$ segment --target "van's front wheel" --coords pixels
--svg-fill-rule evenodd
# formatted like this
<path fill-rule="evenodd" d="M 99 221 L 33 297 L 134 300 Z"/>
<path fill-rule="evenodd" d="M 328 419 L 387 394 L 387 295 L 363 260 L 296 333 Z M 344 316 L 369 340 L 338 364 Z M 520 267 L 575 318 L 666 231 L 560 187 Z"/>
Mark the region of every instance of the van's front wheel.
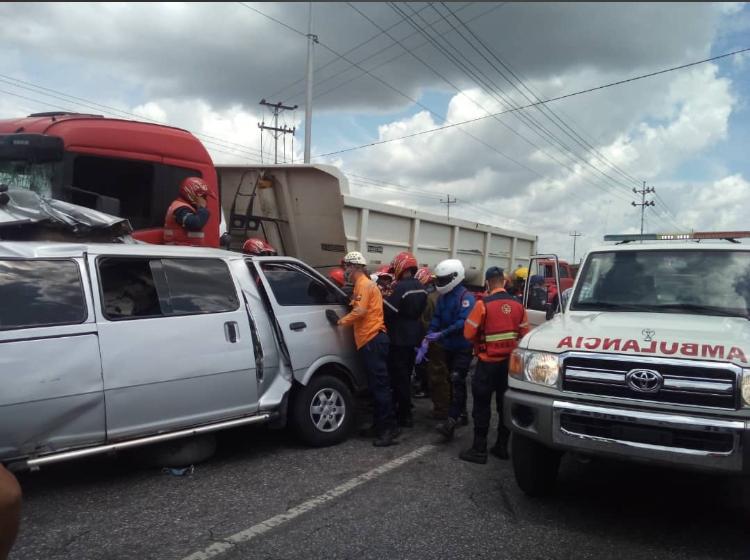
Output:
<path fill-rule="evenodd" d="M 307 386 L 300 387 L 293 399 L 292 408 L 292 422 L 295 430 L 303 441 L 309 445 L 319 447 L 338 444 L 347 438 L 352 428 L 355 410 L 353 396 L 348 386 L 338 378 L 328 375 L 321 375 L 313 378 Z"/>

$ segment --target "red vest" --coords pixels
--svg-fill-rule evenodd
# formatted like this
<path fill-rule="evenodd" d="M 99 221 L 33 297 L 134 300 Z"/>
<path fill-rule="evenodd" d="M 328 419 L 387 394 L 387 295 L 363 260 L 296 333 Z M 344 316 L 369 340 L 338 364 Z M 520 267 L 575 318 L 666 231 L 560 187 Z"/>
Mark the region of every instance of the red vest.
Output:
<path fill-rule="evenodd" d="M 487 356 L 495 358 L 506 357 L 515 349 L 518 343 L 519 326 L 523 319 L 524 309 L 521 303 L 508 294 L 503 292 L 484 297 L 485 315 L 482 336 L 482 343 L 483 349 Z"/>
<path fill-rule="evenodd" d="M 194 232 L 186 230 L 182 225 L 178 223 L 174 215 L 177 210 L 184 207 L 193 212 L 196 210 L 189 204 L 181 199 L 177 199 L 172 202 L 167 211 L 165 218 L 165 223 L 163 232 L 165 244 L 176 245 L 205 246 L 205 235 L 203 231 Z"/>

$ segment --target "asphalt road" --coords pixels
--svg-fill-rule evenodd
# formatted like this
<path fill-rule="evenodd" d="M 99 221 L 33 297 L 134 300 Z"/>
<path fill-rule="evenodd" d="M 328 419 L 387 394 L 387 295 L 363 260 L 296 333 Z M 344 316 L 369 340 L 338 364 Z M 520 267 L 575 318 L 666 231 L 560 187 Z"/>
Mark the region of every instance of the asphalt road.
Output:
<path fill-rule="evenodd" d="M 488 465 L 467 464 L 456 456 L 471 441 L 470 428 L 462 428 L 454 442 L 437 446 L 426 401 L 417 401 L 417 426 L 404 434 L 399 445 L 384 449 L 373 448 L 369 440 L 356 437 L 334 448 L 308 450 L 287 434 L 261 429 L 244 429 L 222 434 L 217 455 L 182 478 L 140 466 L 122 458 L 81 461 L 51 467 L 19 477 L 25 492 L 21 533 L 10 559 L 182 559 L 220 549 L 215 558 L 222 559 L 372 558 L 615 559 L 750 559 L 750 508 L 743 508 L 746 491 L 742 481 L 610 462 L 582 463 L 570 457 L 563 461 L 557 494 L 544 500 L 527 498 L 516 486 L 510 463 L 491 457 Z"/>

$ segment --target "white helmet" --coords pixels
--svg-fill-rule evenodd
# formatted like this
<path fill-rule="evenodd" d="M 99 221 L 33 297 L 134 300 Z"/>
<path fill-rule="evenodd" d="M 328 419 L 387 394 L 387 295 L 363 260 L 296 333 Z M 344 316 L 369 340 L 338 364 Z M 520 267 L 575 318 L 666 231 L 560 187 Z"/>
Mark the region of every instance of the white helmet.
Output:
<path fill-rule="evenodd" d="M 352 264 L 366 266 L 367 262 L 363 255 L 359 252 L 355 251 L 350 251 L 352 252 L 347 253 L 343 260 L 344 264 Z"/>
<path fill-rule="evenodd" d="M 434 271 L 436 289 L 441 295 L 449 292 L 464 280 L 465 276 L 465 270 L 463 265 L 460 260 L 454 259 L 450 259 L 439 262 Z"/>

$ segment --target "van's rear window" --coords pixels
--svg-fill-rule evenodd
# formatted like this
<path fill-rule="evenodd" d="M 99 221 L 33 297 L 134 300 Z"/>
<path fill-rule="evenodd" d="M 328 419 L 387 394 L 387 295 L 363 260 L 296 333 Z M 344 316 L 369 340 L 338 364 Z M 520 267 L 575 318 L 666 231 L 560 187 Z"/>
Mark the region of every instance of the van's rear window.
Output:
<path fill-rule="evenodd" d="M 0 260 L 0 330 L 82 323 L 86 318 L 87 314 L 79 268 L 76 262 L 68 260 Z"/>

